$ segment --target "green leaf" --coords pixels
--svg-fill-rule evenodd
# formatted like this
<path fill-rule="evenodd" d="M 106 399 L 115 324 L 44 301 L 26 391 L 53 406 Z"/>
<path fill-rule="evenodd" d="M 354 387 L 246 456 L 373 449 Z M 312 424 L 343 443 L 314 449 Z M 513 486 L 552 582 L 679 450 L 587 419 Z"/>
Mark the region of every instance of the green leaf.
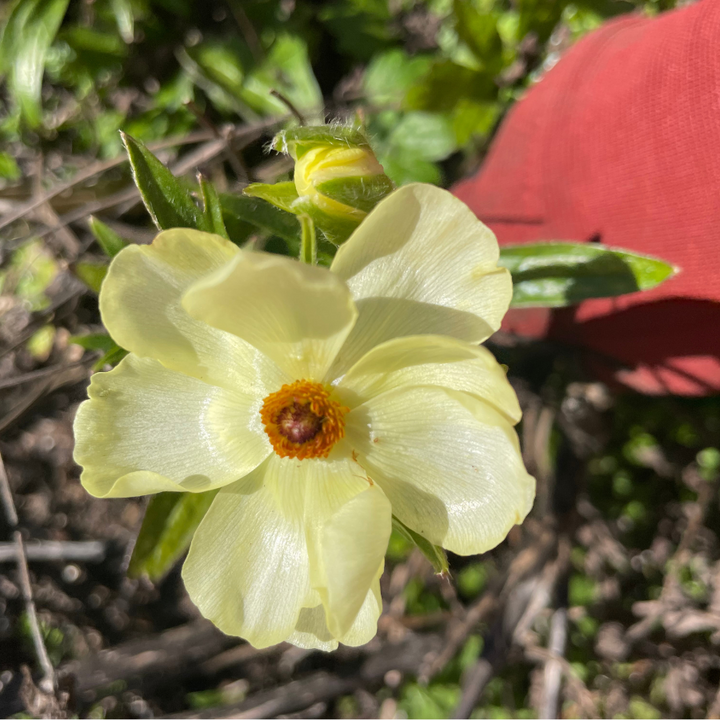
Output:
<path fill-rule="evenodd" d="M 441 60 L 436 63 L 425 77 L 408 92 L 406 103 L 412 109 L 442 112 L 452 111 L 461 100 L 470 100 L 478 102 L 489 102 L 497 99 L 498 89 L 491 74 L 471 69 L 448 60 Z"/>
<path fill-rule="evenodd" d="M 104 352 L 103 356 L 94 364 L 92 369 L 95 371 L 99 370 L 108 365 L 114 366 L 128 354 L 128 352 L 116 344 L 114 340 L 106 333 L 95 333 L 81 336 L 73 336 L 69 338 L 69 342 L 79 345 L 87 350 L 92 351 L 100 350 Z"/>
<path fill-rule="evenodd" d="M 109 365 L 113 367 L 119 363 L 124 357 L 128 355 L 128 351 L 116 345 L 116 346 L 103 355 L 93 366 L 92 370 L 96 371 L 100 370 L 107 365 Z"/>
<path fill-rule="evenodd" d="M 0 152 L 0 177 L 13 181 L 19 179 L 21 175 L 21 172 L 14 158 L 8 153 L 4 152 Z"/>
<path fill-rule="evenodd" d="M 434 545 L 400 521 L 394 514 L 392 517 L 393 528 L 406 539 L 418 547 L 432 565 L 436 573 L 444 575 L 448 573 L 449 567 L 445 551 L 440 547 Z"/>
<path fill-rule="evenodd" d="M 125 247 L 129 244 L 124 240 L 114 231 L 104 223 L 92 215 L 88 221 L 90 230 L 100 246 L 107 256 L 112 258 Z"/>
<path fill-rule="evenodd" d="M 447 118 L 439 114 L 427 112 L 411 112 L 406 114 L 390 136 L 389 141 L 389 146 L 399 148 L 418 159 L 430 161 L 437 161 L 445 159 L 457 149 L 456 137 L 451 123 Z"/>
<path fill-rule="evenodd" d="M 94 333 L 90 334 L 76 336 L 72 336 L 67 340 L 71 343 L 76 344 L 89 351 L 102 350 L 108 352 L 118 347 L 112 338 L 107 333 Z"/>
<path fill-rule="evenodd" d="M 217 490 L 201 493 L 161 493 L 151 498 L 129 563 L 128 574 L 131 578 L 146 575 L 155 581 L 161 579 L 184 553 L 189 546 L 195 531 L 209 508 L 218 491 Z"/>
<path fill-rule="evenodd" d="M 420 56 L 410 57 L 402 49 L 394 49 L 375 57 L 367 68 L 364 79 L 364 87 L 367 98 L 371 103 L 379 107 L 394 107 L 398 109 L 402 108 L 408 90 L 429 71 L 433 60 L 428 56 Z"/>
<path fill-rule="evenodd" d="M 99 294 L 102 283 L 107 273 L 108 266 L 103 264 L 81 261 L 74 264 L 73 269 L 75 275 L 96 294 Z"/>
<path fill-rule="evenodd" d="M 122 139 L 128 154 L 135 182 L 141 194 L 144 203 L 157 227 L 162 230 L 176 227 L 197 229 L 202 231 L 211 232 L 212 228 L 203 213 L 199 210 L 190 194 L 161 162 L 140 142 L 128 135 L 121 132 Z"/>
<path fill-rule="evenodd" d="M 126 44 L 131 44 L 134 39 L 134 14 L 132 4 L 129 0 L 111 0 L 112 9 L 121 37 Z"/>
<path fill-rule="evenodd" d="M 511 272 L 514 288 L 512 307 L 558 307 L 576 304 L 588 298 L 612 297 L 633 292 L 652 289 L 676 273 L 678 269 L 663 261 L 652 257 L 590 243 L 545 242 L 514 246 L 501 247 L 499 262 Z"/>
<path fill-rule="evenodd" d="M 211 231 L 227 239 L 230 239 L 223 219 L 222 208 L 218 194 L 213 184 L 209 181 L 200 173 L 198 177 L 200 187 L 200 191 L 203 202 L 205 218 L 207 223 L 212 229 Z"/>
<path fill-rule="evenodd" d="M 502 55 L 503 47 L 502 41 L 497 29 L 498 14 L 494 13 L 485 13 L 479 12 L 470 0 L 454 0 L 453 9 L 456 20 L 456 30 L 460 38 L 472 52 L 475 57 L 490 74 L 497 74 L 502 69 L 503 61 Z"/>
<path fill-rule="evenodd" d="M 254 109 L 264 115 L 286 115 L 289 109 L 283 102 L 270 93 L 274 90 L 279 92 L 310 120 L 320 120 L 323 106 L 323 96 L 311 66 L 306 42 L 299 36 L 280 34 L 276 39 L 265 60 L 261 65 L 248 74 L 243 84 L 241 98 Z"/>
<path fill-rule="evenodd" d="M 267 185 L 255 184 L 245 188 L 245 195 L 239 196 L 224 194 L 220 194 L 220 201 L 224 215 L 229 215 L 242 221 L 250 223 L 264 231 L 291 242 L 299 243 L 300 227 L 296 217 L 280 207 L 279 201 L 272 204 L 264 201 L 269 199 L 264 188 L 276 188 L 280 186 L 291 185 L 294 191 L 294 183 L 280 183 L 275 185 Z M 276 200 L 280 197 L 288 197 L 280 191 L 274 196 Z"/>
<path fill-rule="evenodd" d="M 47 53 L 56 35 L 67 9 L 69 0 L 17 0 L 10 11 L 0 42 L 0 74 L 7 74 L 10 94 L 28 125 L 33 128 L 39 126 L 42 120 L 41 91 Z"/>

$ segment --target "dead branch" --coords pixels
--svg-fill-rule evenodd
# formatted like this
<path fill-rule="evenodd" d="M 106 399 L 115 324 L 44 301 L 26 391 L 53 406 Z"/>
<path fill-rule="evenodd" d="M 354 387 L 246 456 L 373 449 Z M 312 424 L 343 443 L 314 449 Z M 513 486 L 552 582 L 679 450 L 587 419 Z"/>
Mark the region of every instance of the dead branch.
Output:
<path fill-rule="evenodd" d="M 43 674 L 39 687 L 42 693 L 54 698 L 57 689 L 57 685 L 54 669 L 49 659 L 40 628 L 33 596 L 24 544 L 19 530 L 14 530 L 13 539 L 15 547 L 15 558 L 17 563 L 19 582 L 37 660 Z M 0 454 L 0 498 L 5 508 L 5 514 L 11 528 L 17 528 L 18 522 L 18 516 L 3 461 Z"/>
<path fill-rule="evenodd" d="M 41 541 L 24 545 L 26 560 L 31 561 L 50 562 L 54 561 L 73 562 L 101 562 L 106 556 L 106 543 L 98 541 Z M 18 552 L 16 543 L 4 543 L 0 544 L 0 562 L 18 561 Z"/>
<path fill-rule="evenodd" d="M 544 668 L 543 701 L 540 713 L 541 718 L 558 718 L 559 699 L 563 668 L 559 659 L 564 655 L 567 638 L 567 611 L 566 607 L 560 607 L 554 613 L 552 617 L 548 647 L 551 656 L 546 663 Z"/>
<path fill-rule="evenodd" d="M 216 656 L 231 645 L 236 644 L 239 640 L 224 635 L 208 621 L 200 620 L 195 622 L 173 628 L 162 633 L 130 641 L 79 660 L 73 660 L 62 665 L 59 670 L 61 676 L 75 675 L 78 693 L 84 693 L 105 687 L 117 681 L 124 681 L 129 686 L 159 682 L 173 682 L 187 673 L 196 671 L 198 665 Z"/>

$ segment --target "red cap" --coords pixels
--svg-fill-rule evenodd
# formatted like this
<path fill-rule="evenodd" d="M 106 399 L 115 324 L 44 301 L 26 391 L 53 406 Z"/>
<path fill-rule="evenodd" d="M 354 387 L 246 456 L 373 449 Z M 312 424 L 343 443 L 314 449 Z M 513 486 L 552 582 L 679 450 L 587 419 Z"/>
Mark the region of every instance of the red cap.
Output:
<path fill-rule="evenodd" d="M 702 395 L 720 392 L 720 52 L 720 1 L 703 0 L 696 4 L 652 19 L 634 15 L 609 22 L 577 43 L 514 107 L 501 128 L 479 174 L 456 185 L 453 191 L 496 233 L 501 245 L 545 240 L 600 241 L 606 245 L 657 256 L 681 268 L 680 273 L 652 291 L 608 299 L 591 300 L 564 310 L 512 310 L 506 318 L 504 329 L 531 337 L 548 337 L 584 348 L 596 371 L 644 393 Z"/>

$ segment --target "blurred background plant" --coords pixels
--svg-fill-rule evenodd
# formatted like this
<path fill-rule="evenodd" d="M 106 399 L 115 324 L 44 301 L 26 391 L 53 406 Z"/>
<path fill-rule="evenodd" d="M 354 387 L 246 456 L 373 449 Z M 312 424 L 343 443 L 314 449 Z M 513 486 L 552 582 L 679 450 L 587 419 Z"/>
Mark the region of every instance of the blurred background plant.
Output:
<path fill-rule="evenodd" d="M 171 205 L 166 211 L 223 229 L 239 245 L 297 255 L 300 229 L 294 217 L 240 193 L 247 184 L 292 181 L 292 161 L 265 149 L 275 131 L 304 122 L 362 119 L 378 160 L 396 185 L 418 180 L 446 185 L 478 167 L 504 113 L 576 39 L 618 13 L 666 11 L 675 3 L 610 0 L 343 0 L 307 2 L 288 0 L 15 0 L 0 7 L 0 450 L 25 532 L 39 543 L 29 559 L 42 632 L 63 691 L 72 677 L 77 688 L 70 711 L 88 717 L 149 717 L 175 712 L 197 717 L 227 712 L 353 717 L 532 717 L 548 709 L 554 660 L 564 684 L 549 712 L 600 717 L 719 716 L 720 645 L 720 568 L 717 552 L 720 403 L 716 400 L 611 398 L 602 388 L 583 380 L 572 353 L 553 347 L 503 345 L 501 337 L 493 349 L 509 366 L 526 413 L 522 431 L 527 463 L 540 481 L 534 516 L 496 551 L 479 558 L 449 558 L 455 592 L 400 533 L 392 535 L 384 591 L 388 604 L 376 644 L 328 657 L 285 647 L 262 653 L 232 642 L 199 623 L 184 595 L 173 550 L 143 536 L 130 560 L 145 506 L 141 501 L 111 504 L 86 497 L 76 481 L 70 422 L 91 370 L 118 362 L 123 353 L 101 329 L 96 297 L 109 258 L 128 242 L 148 243 L 157 232 L 135 186 L 120 130 L 137 167 L 160 173 L 145 145 L 171 169 L 178 192 L 195 193 L 200 203 Z M 50 712 L 19 667 L 36 666 L 21 594 L 9 564 L 0 567 L 0 714 Z M 176 538 L 195 509 L 166 500 L 161 535 Z M 102 562 L 74 558 L 78 541 L 102 540 Z M 59 561 L 42 560 L 50 541 L 62 544 Z"/>

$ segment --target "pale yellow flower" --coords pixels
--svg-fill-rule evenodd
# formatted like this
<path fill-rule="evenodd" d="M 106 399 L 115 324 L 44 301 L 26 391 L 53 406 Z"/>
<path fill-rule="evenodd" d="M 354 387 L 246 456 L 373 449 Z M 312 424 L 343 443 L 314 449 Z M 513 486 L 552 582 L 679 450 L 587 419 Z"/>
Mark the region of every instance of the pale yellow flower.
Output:
<path fill-rule="evenodd" d="M 507 271 L 497 267 L 498 247 L 493 235 L 451 194 L 431 186 L 411 184 L 383 200 L 339 251 L 330 271 L 285 257 L 241 250 L 217 236 L 181 229 L 162 232 L 150 246 L 129 246 L 114 259 L 99 298 L 103 320 L 114 339 L 131 352 L 113 371 L 96 374 L 75 421 L 77 463 L 83 466 L 82 484 L 97 497 L 124 497 L 167 491 L 201 492 L 222 487 L 196 533 L 182 572 L 188 592 L 203 614 L 224 631 L 262 647 L 283 641 L 324 649 L 365 643 L 374 635 L 382 605 L 378 587 L 393 514 L 431 542 L 463 555 L 492 549 L 530 511 L 535 482 L 524 469 L 514 428 L 521 411 L 503 370 L 486 349 L 476 346 L 498 328 L 513 291 Z"/>

